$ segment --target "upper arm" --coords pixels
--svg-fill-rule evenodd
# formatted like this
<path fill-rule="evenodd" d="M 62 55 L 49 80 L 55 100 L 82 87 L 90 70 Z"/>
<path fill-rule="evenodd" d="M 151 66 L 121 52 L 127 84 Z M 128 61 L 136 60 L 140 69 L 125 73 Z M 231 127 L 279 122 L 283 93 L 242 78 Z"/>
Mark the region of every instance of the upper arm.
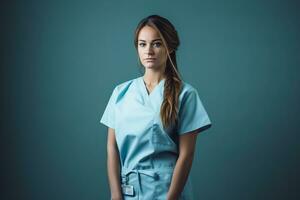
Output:
<path fill-rule="evenodd" d="M 179 136 L 179 155 L 182 156 L 193 156 L 195 151 L 196 145 L 196 141 L 199 130 L 200 129 L 196 129 L 196 130 L 189 132 L 185 134 Z"/>
<path fill-rule="evenodd" d="M 107 144 L 107 148 L 114 147 L 116 147 L 115 130 L 115 129 L 108 127 L 108 131 Z"/>

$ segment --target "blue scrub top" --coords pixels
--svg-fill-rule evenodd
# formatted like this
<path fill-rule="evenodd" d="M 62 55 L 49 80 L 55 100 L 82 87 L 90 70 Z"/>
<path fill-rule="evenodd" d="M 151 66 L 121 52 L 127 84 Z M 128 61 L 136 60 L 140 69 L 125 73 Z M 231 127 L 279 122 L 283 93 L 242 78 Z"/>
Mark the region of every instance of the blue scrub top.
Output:
<path fill-rule="evenodd" d="M 186 82 L 182 81 L 183 86 L 179 96 L 179 111 L 177 128 L 174 124 L 164 130 L 160 117 L 160 107 L 163 100 L 163 95 L 165 79 L 162 79 L 149 94 L 143 80 L 143 76 L 119 84 L 114 88 L 100 122 L 108 127 L 115 129 L 116 142 L 118 147 L 120 158 L 121 166 L 123 170 L 129 172 L 135 169 L 149 166 L 153 169 L 165 169 L 168 167 L 174 168 L 178 155 L 178 136 L 200 128 L 201 132 L 211 126 L 211 121 L 199 97 L 197 90 L 192 86 Z"/>

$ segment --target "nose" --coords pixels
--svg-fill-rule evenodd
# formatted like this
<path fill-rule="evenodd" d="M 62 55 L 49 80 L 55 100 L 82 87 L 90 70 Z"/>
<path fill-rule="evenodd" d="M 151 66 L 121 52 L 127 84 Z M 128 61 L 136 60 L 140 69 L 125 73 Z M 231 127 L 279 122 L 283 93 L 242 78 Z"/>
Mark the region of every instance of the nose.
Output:
<path fill-rule="evenodd" d="M 154 53 L 153 49 L 151 45 L 147 45 L 149 46 L 147 47 L 145 53 L 146 51 L 146 55 L 153 55 Z"/>

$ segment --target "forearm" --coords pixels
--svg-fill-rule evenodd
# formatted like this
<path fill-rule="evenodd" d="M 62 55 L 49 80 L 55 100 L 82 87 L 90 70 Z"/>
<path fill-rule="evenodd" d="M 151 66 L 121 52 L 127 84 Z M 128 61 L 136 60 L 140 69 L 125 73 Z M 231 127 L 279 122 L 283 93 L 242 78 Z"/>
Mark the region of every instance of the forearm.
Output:
<path fill-rule="evenodd" d="M 174 169 L 172 179 L 167 196 L 167 200 L 173 200 L 178 199 L 185 185 L 191 168 L 193 160 L 193 155 L 185 156 L 187 155 L 181 155 L 183 156 L 179 156 Z"/>
<path fill-rule="evenodd" d="M 107 163 L 107 167 L 108 173 L 109 182 L 111 193 L 112 200 L 122 200 L 122 196 L 120 180 L 120 166 L 119 155 L 117 149 L 113 147 L 108 147 Z"/>

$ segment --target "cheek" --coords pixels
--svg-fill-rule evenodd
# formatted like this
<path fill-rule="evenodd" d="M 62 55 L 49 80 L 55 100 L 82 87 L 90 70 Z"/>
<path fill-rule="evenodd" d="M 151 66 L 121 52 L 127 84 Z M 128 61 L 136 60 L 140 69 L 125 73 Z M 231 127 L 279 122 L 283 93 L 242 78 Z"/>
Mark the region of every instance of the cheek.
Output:
<path fill-rule="evenodd" d="M 167 59 L 167 55 L 165 51 L 161 50 L 161 51 L 157 53 L 159 54 L 157 54 L 159 58 L 161 61 L 165 61 Z"/>
<path fill-rule="evenodd" d="M 138 54 L 141 59 L 142 57 L 142 52 L 139 48 L 138 50 Z"/>

